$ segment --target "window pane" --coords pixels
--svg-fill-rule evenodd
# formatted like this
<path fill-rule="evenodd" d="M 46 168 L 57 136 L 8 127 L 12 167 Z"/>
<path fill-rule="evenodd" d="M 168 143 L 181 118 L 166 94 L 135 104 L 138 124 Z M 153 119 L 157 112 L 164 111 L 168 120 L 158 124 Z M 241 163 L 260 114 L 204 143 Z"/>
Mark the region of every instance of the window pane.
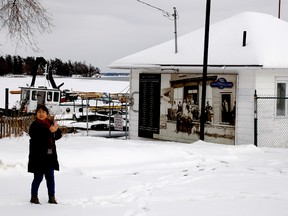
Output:
<path fill-rule="evenodd" d="M 32 100 L 35 101 L 37 100 L 37 91 L 32 91 Z"/>
<path fill-rule="evenodd" d="M 30 90 L 23 90 L 22 93 L 22 100 L 26 100 L 29 101 L 30 97 Z"/>
<path fill-rule="evenodd" d="M 286 89 L 286 83 L 277 83 L 277 98 L 278 96 L 277 103 L 277 116 L 285 116 L 285 105 Z"/>
<path fill-rule="evenodd" d="M 56 102 L 60 101 L 59 100 L 59 92 L 54 92 L 54 97 L 53 101 Z"/>
<path fill-rule="evenodd" d="M 47 101 L 52 101 L 52 95 L 53 93 L 49 91 L 48 93 L 47 91 Z"/>

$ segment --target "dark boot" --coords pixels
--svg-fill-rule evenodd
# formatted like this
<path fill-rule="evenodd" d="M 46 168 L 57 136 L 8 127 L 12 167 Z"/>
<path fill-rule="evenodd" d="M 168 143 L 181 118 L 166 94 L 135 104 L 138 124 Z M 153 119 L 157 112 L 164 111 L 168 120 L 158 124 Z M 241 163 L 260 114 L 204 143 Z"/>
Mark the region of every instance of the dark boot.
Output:
<path fill-rule="evenodd" d="M 32 196 L 30 202 L 32 204 L 40 204 L 39 200 L 37 196 Z"/>
<path fill-rule="evenodd" d="M 48 203 L 53 204 L 58 204 L 54 196 L 53 197 L 49 197 Z"/>

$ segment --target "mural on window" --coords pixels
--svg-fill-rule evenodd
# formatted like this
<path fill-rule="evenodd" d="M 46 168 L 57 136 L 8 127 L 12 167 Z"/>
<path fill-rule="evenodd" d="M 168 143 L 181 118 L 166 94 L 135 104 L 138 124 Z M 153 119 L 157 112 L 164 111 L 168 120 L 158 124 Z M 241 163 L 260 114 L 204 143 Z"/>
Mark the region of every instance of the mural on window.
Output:
<path fill-rule="evenodd" d="M 202 74 L 161 74 L 161 94 L 160 117 L 160 127 L 159 134 L 154 134 L 154 138 L 179 141 L 184 142 L 191 142 L 199 140 L 202 88 Z M 218 75 L 216 74 L 207 76 L 207 82 L 205 108 L 205 141 L 219 143 L 234 144 L 236 105 L 236 87 L 237 75 Z"/>

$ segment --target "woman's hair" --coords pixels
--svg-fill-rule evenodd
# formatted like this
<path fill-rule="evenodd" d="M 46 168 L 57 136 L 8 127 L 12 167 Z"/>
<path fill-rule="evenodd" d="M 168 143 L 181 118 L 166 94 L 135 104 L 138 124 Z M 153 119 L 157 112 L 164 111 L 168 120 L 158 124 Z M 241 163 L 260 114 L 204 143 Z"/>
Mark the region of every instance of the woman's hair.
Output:
<path fill-rule="evenodd" d="M 41 104 L 39 106 L 38 104 L 35 112 L 36 114 L 40 109 L 46 112 L 48 116 L 49 112 L 48 108 L 44 105 L 42 104 Z"/>

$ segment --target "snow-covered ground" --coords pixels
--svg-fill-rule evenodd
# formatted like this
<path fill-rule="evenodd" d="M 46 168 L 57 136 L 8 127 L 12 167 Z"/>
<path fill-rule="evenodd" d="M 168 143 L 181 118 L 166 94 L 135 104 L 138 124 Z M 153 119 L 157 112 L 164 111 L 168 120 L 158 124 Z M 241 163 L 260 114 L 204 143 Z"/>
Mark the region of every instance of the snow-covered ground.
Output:
<path fill-rule="evenodd" d="M 29 204 L 30 196 L 30 187 L 33 175 L 27 172 L 29 137 L 26 133 L 21 137 L 0 139 L 0 209 L 1 215 L 16 216 L 22 215 L 37 216 L 53 215 L 86 216 L 92 215 L 105 216 L 201 216 L 288 216 L 288 149 L 257 148 L 252 145 L 232 146 L 217 144 L 212 144 L 201 141 L 189 144 L 151 140 L 125 140 L 124 138 L 110 139 L 96 137 L 92 134 L 78 133 L 63 136 L 57 143 L 60 166 L 60 171 L 56 173 L 56 195 L 59 205 L 48 205 L 47 200 L 45 180 L 41 184 L 39 195 L 42 205 L 33 205 Z M 66 80 L 64 88 L 87 91 L 120 91 L 128 86 L 128 82 L 121 82 L 97 80 L 82 80 L 79 84 L 74 79 Z M 12 91 L 18 86 L 30 82 L 29 78 L 0 78 L 1 96 L 4 92 L 4 88 L 9 87 Z M 0 107 L 4 106 L 3 97 L 1 97 Z M 56 79 L 56 84 L 60 84 L 62 80 Z"/>
<path fill-rule="evenodd" d="M 51 205 L 47 203 L 46 187 L 44 179 L 41 185 L 39 195 L 42 205 L 33 205 L 29 203 L 30 195 L 30 186 L 33 176 L 27 170 L 28 145 L 29 139 L 27 135 L 17 138 L 6 138 L 0 140 L 0 209 L 1 215 L 28 215 L 32 216 L 45 215 L 73 215 L 130 216 L 174 216 L 178 215 L 217 216 L 256 216 L 286 216 L 288 211 L 288 149 L 281 149 L 257 148 L 253 145 L 233 146 L 206 143 L 201 141 L 191 144 L 186 144 L 170 142 L 115 139 L 108 139 L 96 137 L 88 137 L 75 134 L 65 136 L 57 142 L 60 167 L 60 171 L 56 173 L 56 193 L 59 205 Z"/>

